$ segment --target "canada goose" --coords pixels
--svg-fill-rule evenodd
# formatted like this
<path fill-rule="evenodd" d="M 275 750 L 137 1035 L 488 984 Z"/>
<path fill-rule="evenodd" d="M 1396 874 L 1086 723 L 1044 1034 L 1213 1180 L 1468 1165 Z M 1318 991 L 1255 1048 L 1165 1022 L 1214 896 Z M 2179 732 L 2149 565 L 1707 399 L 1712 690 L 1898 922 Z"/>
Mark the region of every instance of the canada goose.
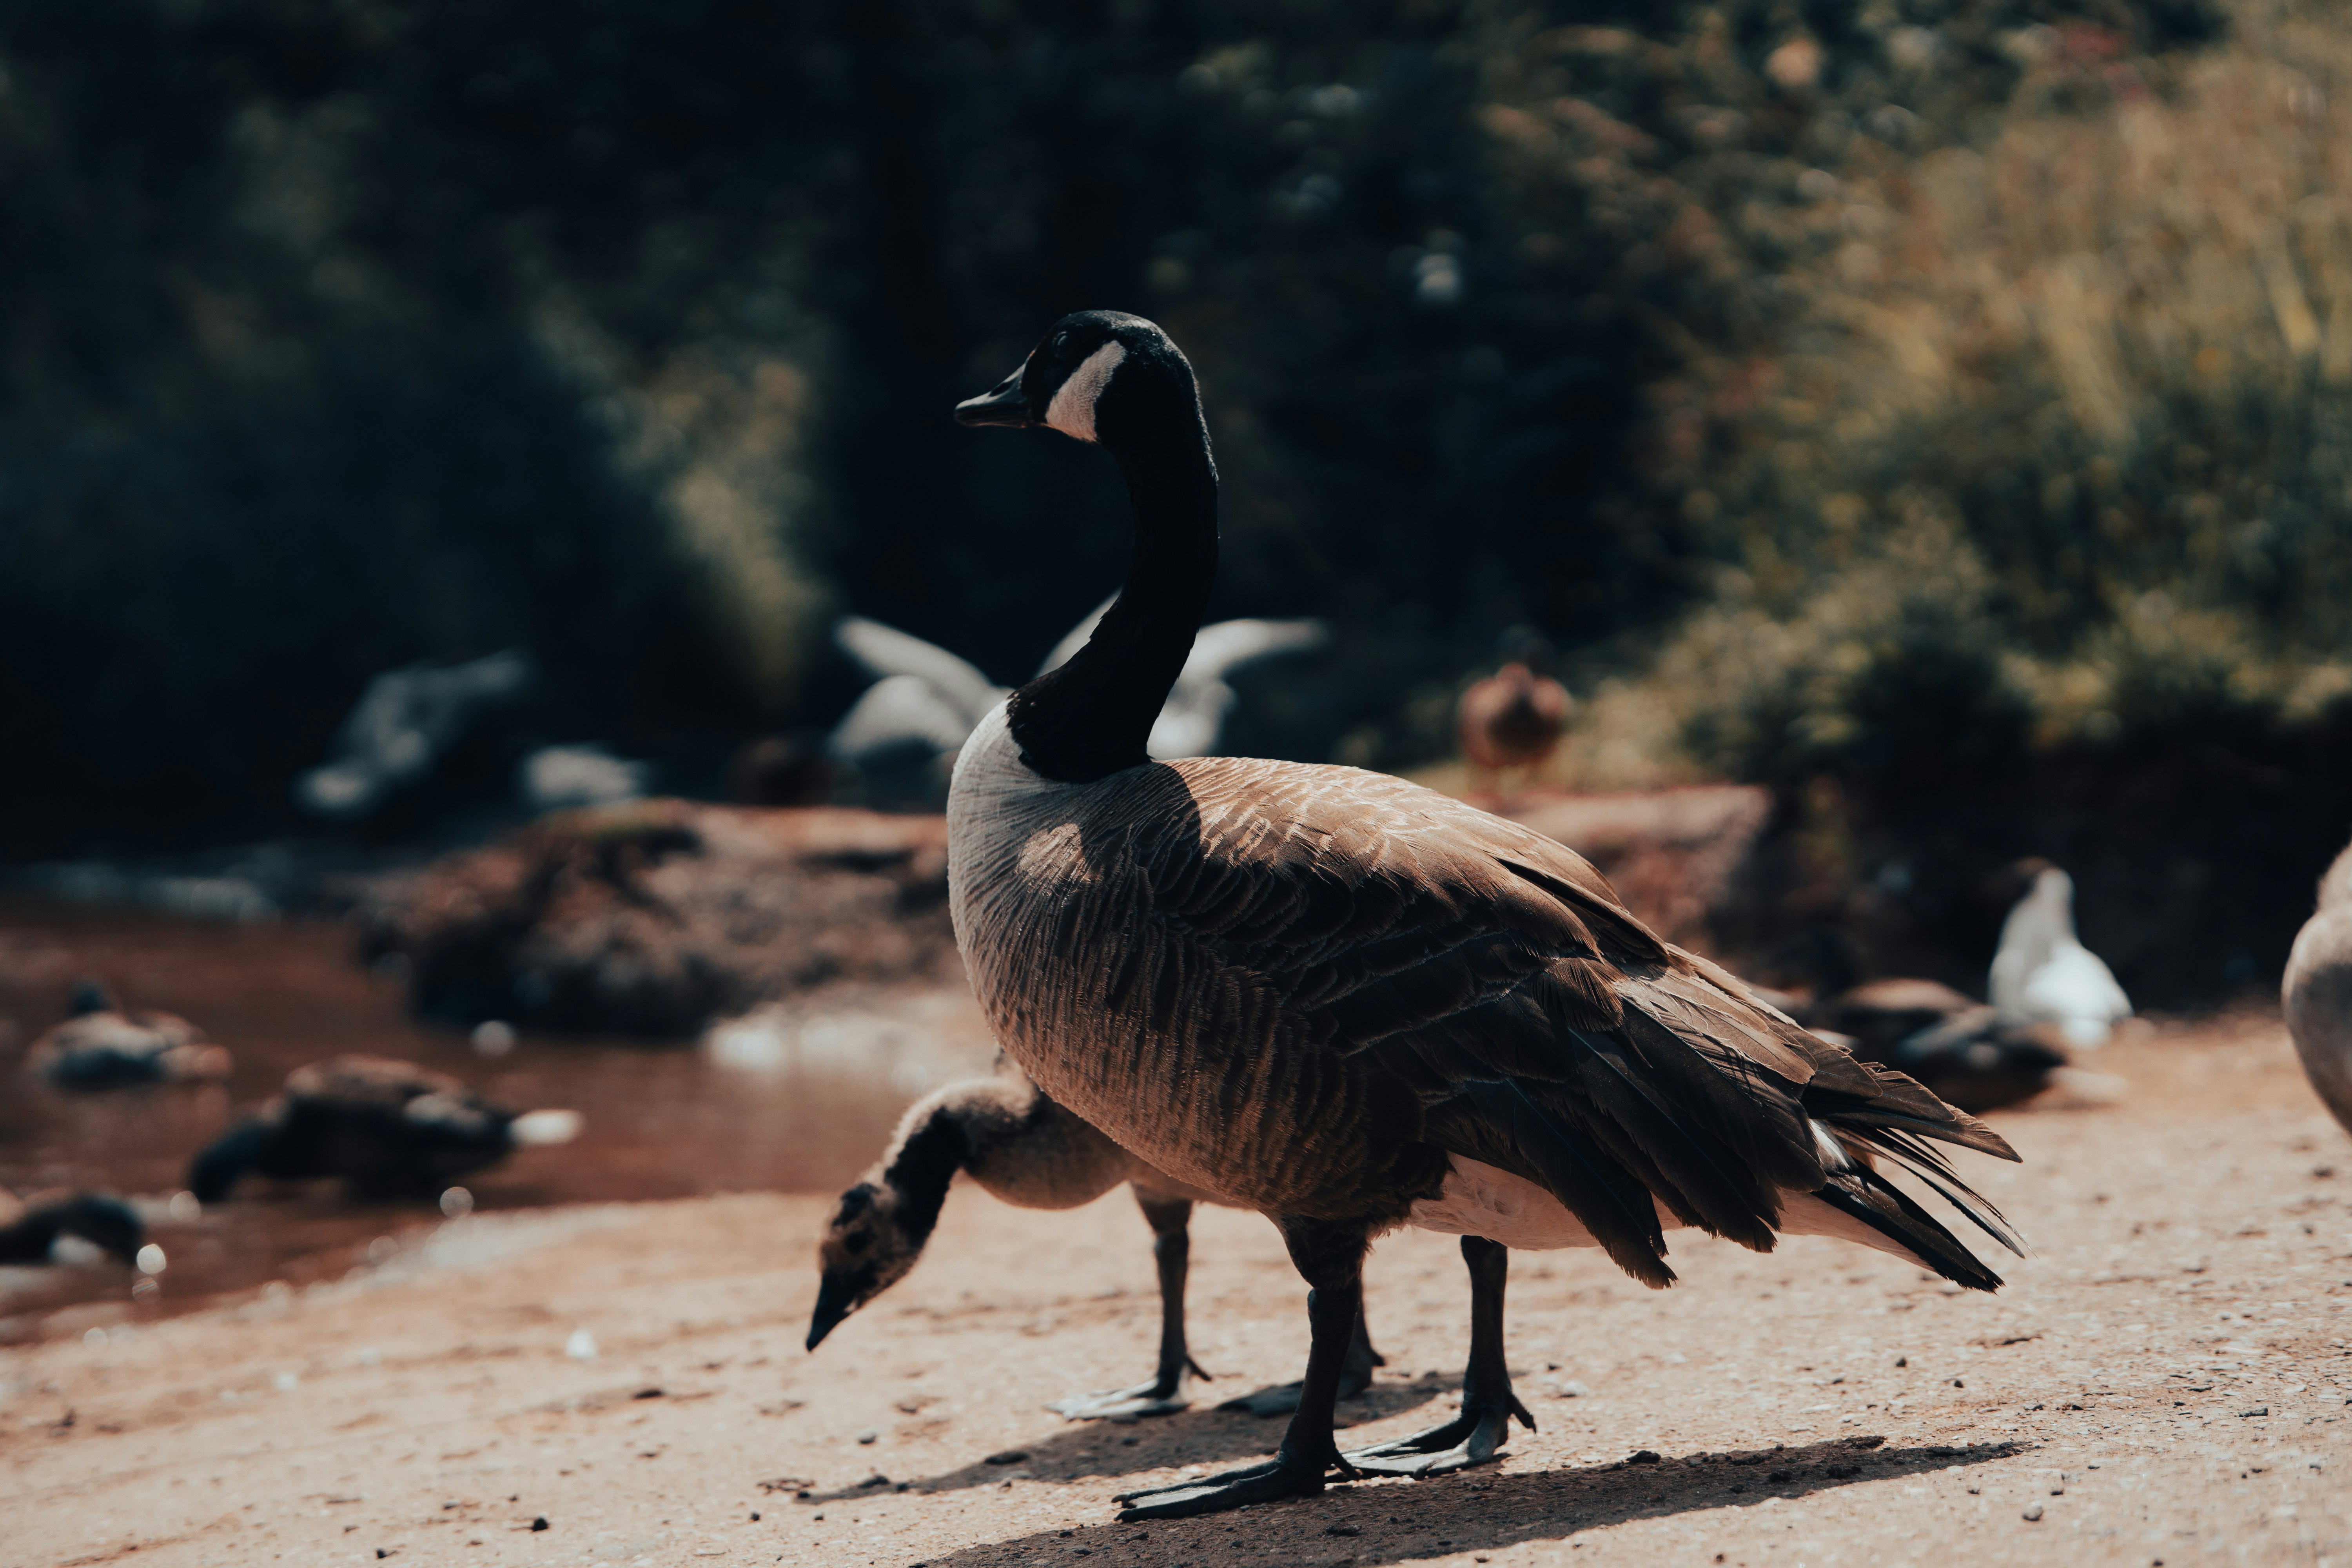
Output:
<path fill-rule="evenodd" d="M 192 1162 L 188 1186 L 203 1204 L 224 1198 L 248 1170 L 278 1180 L 341 1177 L 355 1196 L 371 1199 L 434 1196 L 458 1175 L 492 1164 L 520 1146 L 565 1142 L 579 1132 L 580 1117 L 569 1110 L 540 1110 L 519 1115 L 483 1098 L 455 1078 L 401 1061 L 351 1055 L 299 1068 L 289 1075 L 282 1093 L 251 1111 Z"/>
<path fill-rule="evenodd" d="M 2020 868 L 2032 873 L 2031 888 L 2006 917 L 1989 979 L 1990 1004 L 2016 1018 L 2055 1024 L 2070 1045 L 2089 1049 L 2106 1043 L 2116 1021 L 2132 1016 L 2132 1005 L 2105 963 L 2080 943 L 2073 917 L 2073 880 L 2063 870 L 2038 860 Z"/>
<path fill-rule="evenodd" d="M 866 770 L 951 758 L 984 716 L 1010 694 L 965 660 L 919 638 L 863 617 L 846 616 L 835 625 L 835 643 L 879 679 L 862 695 L 832 733 L 827 750 Z M 1162 760 L 1209 753 L 1213 749 L 1236 698 L 1228 678 L 1263 659 L 1321 646 L 1327 637 L 1319 621 L 1244 618 L 1202 626 L 1156 719 L 1146 746 L 1151 756 Z M 1046 657 L 1037 674 L 1050 673 L 1084 646 L 1112 601 L 1108 600 L 1078 623 Z"/>
<path fill-rule="evenodd" d="M 1124 470 L 1136 519 L 1127 584 L 1084 650 L 992 711 L 960 753 L 949 804 L 951 911 L 968 973 L 1005 1051 L 1052 1098 L 1176 1181 L 1274 1217 L 1307 1284 L 1311 1342 L 1299 1407 L 1271 1462 L 1129 1496 L 1123 1519 L 1183 1516 L 1321 1490 L 1326 1471 L 1426 1474 L 1490 1458 L 1516 1414 L 1501 1340 L 1507 1248 L 1596 1245 L 1646 1284 L 1670 1284 L 1663 1229 L 1691 1225 L 1768 1250 L 1782 1232 L 1827 1234 L 1888 1250 L 1973 1289 L 1994 1289 L 2000 1279 L 1874 1167 L 1881 1158 L 1906 1167 L 2006 1246 L 2016 1238 L 1925 1142 L 1936 1139 L 2015 1159 L 2000 1137 L 1894 1071 L 1862 1063 L 1755 1002 L 1727 972 L 1656 940 L 1580 856 L 1534 831 L 1398 779 L 1343 767 L 1229 758 L 1151 763 L 1145 741 L 1190 648 L 1215 571 L 1217 478 L 1191 365 L 1155 324 L 1127 314 L 1089 310 L 1059 321 L 1011 377 L 956 409 L 964 424 L 1048 427 L 1104 447 Z M 1459 1417 L 1416 1436 L 1342 1457 L 1333 1438 L 1333 1396 L 1360 1302 L 1360 1264 L 1372 1237 L 1406 1224 L 1459 1235 L 1472 1282 L 1472 1345 Z"/>
<path fill-rule="evenodd" d="M 37 1194 L 29 1200 L 19 1200 L 0 1190 L 0 1264 L 43 1264 L 57 1260 L 58 1238 L 68 1236 L 131 1264 L 136 1262 L 144 1240 L 144 1226 L 136 1212 L 119 1197 L 91 1193 Z"/>
<path fill-rule="evenodd" d="M 845 1320 L 911 1270 L 935 1226 L 952 1176 L 961 1169 L 999 1199 L 1024 1208 L 1067 1209 L 1087 1204 L 1123 1181 L 1129 1184 L 1153 1231 L 1162 1308 L 1159 1363 L 1153 1379 L 1128 1388 L 1068 1397 L 1048 1407 L 1072 1419 L 1154 1415 L 1185 1409 L 1187 1373 L 1208 1377 L 1187 1350 L 1184 1301 L 1189 1257 L 1189 1216 L 1195 1201 L 1219 1202 L 1214 1195 L 1173 1181 L 1143 1163 L 1013 1073 L 949 1084 L 909 1109 L 882 1157 L 866 1177 L 845 1192 L 820 1245 L 821 1285 L 805 1345 L 812 1352 Z M 1370 1385 L 1373 1367 L 1381 1363 L 1360 1319 L 1339 1384 L 1342 1399 Z M 1300 1385 L 1294 1383 L 1229 1400 L 1219 1407 L 1272 1416 L 1296 1408 Z"/>
<path fill-rule="evenodd" d="M 74 989 L 69 1016 L 37 1039 L 26 1056 L 35 1074 L 60 1089 L 95 1090 L 143 1083 L 206 1081 L 226 1079 L 234 1067 L 230 1053 L 185 1019 L 164 1012 L 118 1009 L 99 982 L 86 979 Z"/>
<path fill-rule="evenodd" d="M 2316 910 L 2301 930 L 2294 944 L 2283 981 L 2282 994 L 2288 1028 L 2313 1088 L 2339 1122 L 2352 1131 L 2352 847 L 2347 847 L 2332 864 L 2320 880 Z"/>
<path fill-rule="evenodd" d="M 1921 978 L 1892 978 L 1868 982 L 1804 1007 L 1797 1016 L 1810 1027 L 1841 1036 L 1857 1058 L 1900 1070 L 1948 1102 L 1974 1114 L 2017 1104 L 2051 1087 L 2068 1072 L 2068 1057 L 2050 1026 L 2024 1023 L 1937 982 Z"/>
<path fill-rule="evenodd" d="M 1508 767 L 1536 768 L 1558 748 L 1572 703 L 1565 688 L 1554 679 L 1536 675 L 1525 663 L 1512 662 L 1467 689 L 1458 703 L 1458 733 L 1464 753 L 1475 767 L 1494 777 Z"/>

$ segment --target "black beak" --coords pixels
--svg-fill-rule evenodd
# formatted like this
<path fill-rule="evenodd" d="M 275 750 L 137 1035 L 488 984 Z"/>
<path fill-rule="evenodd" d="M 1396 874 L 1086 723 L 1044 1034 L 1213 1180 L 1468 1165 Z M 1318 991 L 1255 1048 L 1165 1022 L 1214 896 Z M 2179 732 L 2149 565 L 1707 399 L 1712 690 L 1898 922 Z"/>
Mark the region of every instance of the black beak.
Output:
<path fill-rule="evenodd" d="M 805 1346 L 812 1352 L 852 1310 L 856 1303 L 853 1289 L 831 1274 L 827 1274 L 822 1279 Z"/>
<path fill-rule="evenodd" d="M 958 422 L 966 426 L 1024 427 L 1034 423 L 1028 402 L 1021 390 L 1025 364 L 987 393 L 957 404 L 954 414 Z"/>

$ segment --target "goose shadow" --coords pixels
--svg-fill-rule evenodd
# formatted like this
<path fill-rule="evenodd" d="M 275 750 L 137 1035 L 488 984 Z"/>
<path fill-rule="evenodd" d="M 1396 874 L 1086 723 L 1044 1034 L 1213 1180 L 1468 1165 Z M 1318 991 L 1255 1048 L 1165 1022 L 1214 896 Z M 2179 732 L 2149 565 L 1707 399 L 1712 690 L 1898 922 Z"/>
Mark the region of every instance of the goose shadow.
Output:
<path fill-rule="evenodd" d="M 1014 1449 L 979 1458 L 955 1469 L 923 1478 L 870 1478 L 861 1482 L 825 1490 L 795 1489 L 794 1501 L 813 1506 L 872 1495 L 883 1489 L 924 1493 L 1002 1486 L 1014 1479 L 1065 1481 L 1122 1476 L 1193 1465 L 1213 1468 L 1260 1458 L 1274 1451 L 1286 1427 L 1286 1420 L 1262 1418 L 1244 1411 L 1224 1411 L 1206 1403 L 1183 1412 L 1125 1424 L 1104 1421 L 1074 1422 Z M 1341 1422 L 1354 1426 L 1378 1421 L 1458 1393 L 1459 1377 L 1431 1373 L 1380 1382 L 1339 1405 Z"/>
<path fill-rule="evenodd" d="M 915 1568 L 982 1568 L 1038 1552 L 1074 1553 L 1077 1548 L 1109 1563 L 1187 1562 L 1200 1568 L 1263 1554 L 1271 1543 L 1285 1543 L 1285 1561 L 1297 1568 L 1362 1568 L 1453 1552 L 1492 1551 L 1627 1522 L 1704 1510 L 1759 1505 L 1769 1500 L 1797 1500 L 1854 1482 L 1895 1479 L 2011 1458 L 2025 1450 L 2019 1442 L 1893 1447 L 1875 1436 L 1857 1436 L 1791 1447 L 1650 1457 L 1596 1466 L 1505 1473 L 1484 1468 L 1424 1480 L 1388 1479 L 1333 1487 L 1319 1496 L 1194 1519 L 1118 1524 L 1106 1521 L 973 1545 L 918 1563 Z"/>

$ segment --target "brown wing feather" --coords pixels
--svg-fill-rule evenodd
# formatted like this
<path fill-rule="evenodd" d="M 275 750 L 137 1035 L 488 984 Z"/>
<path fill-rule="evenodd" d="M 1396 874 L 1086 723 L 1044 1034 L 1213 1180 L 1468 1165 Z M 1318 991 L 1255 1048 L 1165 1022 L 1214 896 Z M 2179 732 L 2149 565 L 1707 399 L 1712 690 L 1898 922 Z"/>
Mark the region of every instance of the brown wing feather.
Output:
<path fill-rule="evenodd" d="M 1516 1170 L 1549 1187 L 1631 1271 L 1657 1284 L 1670 1279 L 1648 1193 L 1685 1220 L 1759 1248 L 1772 1246 L 1783 1191 L 1812 1192 L 1832 1182 L 1815 1120 L 1914 1165 L 1924 1137 L 2013 1156 L 1998 1137 L 1904 1078 L 1864 1066 L 1753 997 L 1738 980 L 1651 934 L 1588 862 L 1554 840 L 1402 781 L 1351 770 L 1228 759 L 1195 759 L 1122 774 L 1081 822 L 1072 889 L 1043 938 L 1075 962 L 1054 967 L 1066 994 L 1037 1003 L 1065 1016 L 1097 1002 L 1100 1058 L 1061 1062 L 1051 1091 L 1171 1173 L 1271 1210 L 1396 1218 L 1444 1174 L 1443 1149 Z"/>

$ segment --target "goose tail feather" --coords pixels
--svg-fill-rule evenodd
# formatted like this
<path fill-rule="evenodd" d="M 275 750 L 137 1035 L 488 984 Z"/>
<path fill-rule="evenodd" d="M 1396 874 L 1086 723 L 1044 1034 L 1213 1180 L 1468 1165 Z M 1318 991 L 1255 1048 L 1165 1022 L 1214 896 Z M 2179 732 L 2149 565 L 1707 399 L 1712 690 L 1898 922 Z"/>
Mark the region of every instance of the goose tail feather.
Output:
<path fill-rule="evenodd" d="M 1984 1265 L 1952 1233 L 1898 1188 L 1860 1161 L 1832 1173 L 1831 1179 L 1811 1196 L 1890 1240 L 1918 1261 L 1963 1287 L 1990 1292 L 2000 1288 L 2002 1278 Z M 1985 1204 L 1991 1224 L 1968 1202 L 1932 1181 L 1942 1197 L 2014 1250 L 2018 1250 L 1999 1215 Z"/>

